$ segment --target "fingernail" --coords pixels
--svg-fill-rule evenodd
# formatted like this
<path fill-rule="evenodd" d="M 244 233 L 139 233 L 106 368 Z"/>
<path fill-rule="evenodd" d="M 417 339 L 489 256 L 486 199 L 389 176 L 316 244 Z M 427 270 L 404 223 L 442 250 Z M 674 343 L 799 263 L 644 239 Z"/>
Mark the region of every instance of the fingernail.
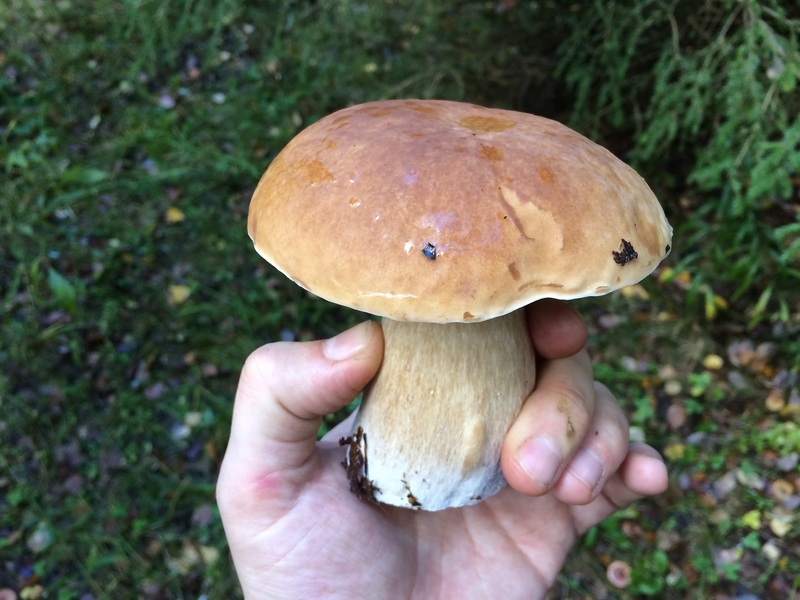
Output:
<path fill-rule="evenodd" d="M 568 465 L 568 471 L 592 490 L 592 495 L 594 495 L 604 472 L 604 466 L 597 453 L 592 450 L 584 449 L 580 449 L 575 455 Z"/>
<path fill-rule="evenodd" d="M 540 436 L 528 440 L 520 449 L 517 456 L 518 462 L 527 475 L 536 482 L 548 488 L 552 484 L 560 468 L 562 461 L 562 457 L 558 447 L 550 437 Z"/>
<path fill-rule="evenodd" d="M 352 357 L 367 346 L 371 337 L 373 328 L 371 322 L 367 321 L 341 333 L 325 342 L 323 349 L 324 354 L 329 360 L 338 361 L 345 360 Z"/>

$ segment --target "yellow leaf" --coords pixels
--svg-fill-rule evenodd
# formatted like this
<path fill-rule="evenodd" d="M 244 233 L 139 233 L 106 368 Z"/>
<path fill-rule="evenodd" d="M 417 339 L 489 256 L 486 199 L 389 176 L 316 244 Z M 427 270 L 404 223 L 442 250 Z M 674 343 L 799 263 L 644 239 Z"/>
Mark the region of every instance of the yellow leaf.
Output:
<path fill-rule="evenodd" d="M 703 360 L 703 366 L 708 370 L 719 370 L 723 366 L 724 362 L 723 358 L 716 354 L 708 354 Z"/>
<path fill-rule="evenodd" d="M 20 592 L 20 600 L 37 600 L 43 596 L 44 589 L 41 585 L 37 584 L 36 585 L 24 587 Z"/>
<path fill-rule="evenodd" d="M 169 302 L 174 305 L 178 305 L 184 303 L 189 297 L 191 293 L 189 286 L 182 284 L 170 285 L 168 291 Z"/>
<path fill-rule="evenodd" d="M 760 529 L 761 525 L 761 513 L 757 510 L 752 510 L 743 515 L 741 521 L 743 525 L 752 529 L 756 530 Z"/>
<path fill-rule="evenodd" d="M 625 298 L 630 299 L 634 299 L 649 300 L 649 294 L 642 285 L 638 284 L 627 286 L 621 289 L 620 292 Z"/>
<path fill-rule="evenodd" d="M 685 445 L 678 442 L 668 444 L 664 450 L 665 456 L 670 460 L 674 461 L 679 460 L 684 457 L 685 451 Z"/>
<path fill-rule="evenodd" d="M 705 307 L 705 316 L 707 320 L 713 320 L 717 317 L 718 308 L 716 304 L 706 296 Z"/>
<path fill-rule="evenodd" d="M 185 214 L 178 207 L 172 206 L 167 209 L 165 213 L 165 221 L 170 224 L 173 224 L 181 222 L 185 220 Z"/>
<path fill-rule="evenodd" d="M 203 562 L 207 565 L 214 565 L 218 561 L 219 557 L 219 550 L 212 546 L 207 546 L 201 545 L 199 549 Z"/>
<path fill-rule="evenodd" d="M 791 517 L 787 515 L 775 515 L 769 522 L 769 529 L 778 537 L 784 537 L 792 530 Z"/>
<path fill-rule="evenodd" d="M 761 551 L 764 556 L 772 563 L 775 563 L 781 556 L 781 550 L 773 541 L 768 541 L 762 546 Z"/>
<path fill-rule="evenodd" d="M 786 405 L 783 391 L 779 388 L 773 388 L 770 392 L 765 401 L 766 408 L 773 412 L 780 412 Z"/>

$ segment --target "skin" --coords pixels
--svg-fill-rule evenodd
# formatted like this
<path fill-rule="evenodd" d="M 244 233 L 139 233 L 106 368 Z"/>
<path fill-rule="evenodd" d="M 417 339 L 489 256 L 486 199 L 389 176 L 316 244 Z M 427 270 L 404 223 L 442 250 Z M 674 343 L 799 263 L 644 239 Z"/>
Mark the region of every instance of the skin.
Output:
<path fill-rule="evenodd" d="M 593 381 L 583 321 L 567 304 L 543 300 L 528 309 L 529 328 L 540 360 L 537 385 L 506 437 L 500 461 L 510 486 L 477 505 L 431 513 L 364 503 L 348 492 L 338 439 L 349 431 L 345 422 L 318 443 L 314 439 L 322 416 L 347 405 L 374 375 L 382 358 L 383 341 L 379 325 L 366 322 L 329 340 L 303 343 L 274 343 L 259 348 L 246 360 L 237 392 L 230 441 L 220 474 L 217 492 L 220 511 L 236 569 L 246 598 L 542 598 L 557 576 L 570 549 L 582 533 L 631 501 L 666 490 L 668 473 L 657 451 L 643 444 L 628 444 L 628 422 L 608 389 Z"/>

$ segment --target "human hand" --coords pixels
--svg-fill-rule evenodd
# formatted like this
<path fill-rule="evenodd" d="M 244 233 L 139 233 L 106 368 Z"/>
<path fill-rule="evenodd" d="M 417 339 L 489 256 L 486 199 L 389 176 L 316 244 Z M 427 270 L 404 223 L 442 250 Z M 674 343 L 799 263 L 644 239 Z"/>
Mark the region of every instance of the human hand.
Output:
<path fill-rule="evenodd" d="M 628 444 L 628 423 L 609 390 L 592 380 L 591 363 L 584 348 L 586 333 L 582 320 L 566 303 L 542 300 L 528 309 L 531 333 L 540 361 L 536 387 L 506 437 L 500 461 L 510 486 L 489 499 L 468 507 L 429 512 L 364 503 L 348 491 L 338 439 L 349 432 L 344 424 L 316 443 L 320 418 L 348 404 L 376 373 L 383 355 L 383 341 L 379 325 L 367 321 L 327 341 L 269 344 L 255 351 L 245 363 L 236 397 L 230 441 L 220 473 L 217 492 L 220 511 L 236 568 L 246 598 L 541 598 L 556 577 L 578 536 L 618 509 L 646 495 L 661 493 L 667 485 L 667 471 L 657 452 L 644 444 Z"/>

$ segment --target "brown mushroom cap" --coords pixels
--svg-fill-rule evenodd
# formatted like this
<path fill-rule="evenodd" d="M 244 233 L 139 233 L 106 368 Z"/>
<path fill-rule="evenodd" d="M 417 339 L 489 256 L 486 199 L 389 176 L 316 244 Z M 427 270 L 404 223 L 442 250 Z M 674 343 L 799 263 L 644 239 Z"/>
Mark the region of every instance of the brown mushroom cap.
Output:
<path fill-rule="evenodd" d="M 398 320 L 437 322 L 477 321 L 499 316 L 544 297 L 567 299 L 603 294 L 642 280 L 669 253 L 672 231 L 655 196 L 641 177 L 611 153 L 558 122 L 532 115 L 450 101 L 392 100 L 354 106 L 327 116 L 298 134 L 274 160 L 259 183 L 249 207 L 248 230 L 258 252 L 288 277 L 315 294 L 335 303 Z"/>

